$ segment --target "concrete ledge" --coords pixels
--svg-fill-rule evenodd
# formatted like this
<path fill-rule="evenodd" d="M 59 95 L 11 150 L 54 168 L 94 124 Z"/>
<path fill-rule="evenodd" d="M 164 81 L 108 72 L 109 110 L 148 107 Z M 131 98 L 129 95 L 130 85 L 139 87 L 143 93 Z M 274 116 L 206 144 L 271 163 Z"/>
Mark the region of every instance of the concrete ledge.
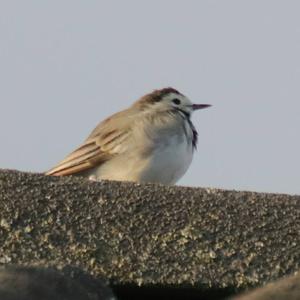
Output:
<path fill-rule="evenodd" d="M 300 196 L 295 196 L 181 187 L 172 187 L 149 184 L 145 185 L 115 182 L 91 182 L 79 177 L 53 177 L 7 170 L 1 170 L 0 175 L 0 263 L 5 264 L 37 265 L 63 267 L 67 265 L 74 265 L 96 276 L 109 279 L 115 284 L 158 285 L 195 286 L 203 290 L 232 288 L 237 290 L 262 285 L 298 270 L 300 261 Z"/>

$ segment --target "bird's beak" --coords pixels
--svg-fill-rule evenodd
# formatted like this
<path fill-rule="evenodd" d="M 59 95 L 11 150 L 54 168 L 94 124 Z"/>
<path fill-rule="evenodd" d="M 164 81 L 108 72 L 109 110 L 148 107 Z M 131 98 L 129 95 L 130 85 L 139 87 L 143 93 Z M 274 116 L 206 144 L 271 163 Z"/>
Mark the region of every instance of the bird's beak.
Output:
<path fill-rule="evenodd" d="M 211 106 L 212 105 L 206 104 L 193 104 L 192 107 L 193 110 L 197 110 L 207 108 Z"/>

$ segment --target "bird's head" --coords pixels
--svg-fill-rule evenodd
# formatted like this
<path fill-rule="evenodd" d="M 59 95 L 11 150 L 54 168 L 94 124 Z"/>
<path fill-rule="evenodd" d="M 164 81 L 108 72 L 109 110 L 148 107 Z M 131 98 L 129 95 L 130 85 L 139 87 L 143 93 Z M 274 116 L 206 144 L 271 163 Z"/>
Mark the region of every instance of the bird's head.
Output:
<path fill-rule="evenodd" d="M 187 97 L 179 92 L 175 88 L 163 88 L 165 89 L 156 90 L 144 96 L 135 103 L 134 105 L 139 107 L 142 110 L 151 110 L 154 112 L 161 112 L 165 111 L 176 110 L 182 113 L 188 117 L 196 110 L 206 108 L 212 105 L 204 104 L 195 104 L 190 101 Z"/>

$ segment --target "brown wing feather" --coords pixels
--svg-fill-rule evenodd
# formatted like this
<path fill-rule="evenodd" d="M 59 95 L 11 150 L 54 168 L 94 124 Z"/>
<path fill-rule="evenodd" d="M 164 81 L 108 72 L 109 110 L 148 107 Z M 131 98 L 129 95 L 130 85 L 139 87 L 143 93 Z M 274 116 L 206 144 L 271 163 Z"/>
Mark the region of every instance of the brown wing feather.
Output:
<path fill-rule="evenodd" d="M 76 174 L 88 169 L 96 165 L 96 164 L 100 164 L 106 161 L 111 155 L 102 151 L 98 145 L 94 144 L 84 145 L 73 152 L 55 167 L 50 170 L 45 174 L 50 175 L 54 175 L 59 176 Z M 83 147 L 84 149 L 87 152 L 83 152 Z"/>
<path fill-rule="evenodd" d="M 96 127 L 84 143 L 78 148 L 70 154 L 56 166 L 47 172 L 46 175 L 54 175 L 59 176 L 76 174 L 102 164 L 118 153 L 126 150 L 126 142 L 123 147 L 119 147 L 130 135 L 130 120 L 128 120 L 128 112 L 126 115 L 125 111 L 122 111 L 105 120 Z"/>

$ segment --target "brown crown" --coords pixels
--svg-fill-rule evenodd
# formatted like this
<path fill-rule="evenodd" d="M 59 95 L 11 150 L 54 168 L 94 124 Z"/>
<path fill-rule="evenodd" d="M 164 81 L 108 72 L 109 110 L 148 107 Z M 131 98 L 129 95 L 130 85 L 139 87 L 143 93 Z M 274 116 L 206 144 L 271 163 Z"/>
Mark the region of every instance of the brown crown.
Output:
<path fill-rule="evenodd" d="M 181 93 L 175 89 L 170 87 L 166 88 L 164 88 L 159 90 L 155 90 L 152 92 L 142 97 L 138 102 L 147 104 L 145 103 L 152 103 L 161 101 L 165 96 L 171 93 L 175 93 L 176 94 L 181 95 Z"/>

